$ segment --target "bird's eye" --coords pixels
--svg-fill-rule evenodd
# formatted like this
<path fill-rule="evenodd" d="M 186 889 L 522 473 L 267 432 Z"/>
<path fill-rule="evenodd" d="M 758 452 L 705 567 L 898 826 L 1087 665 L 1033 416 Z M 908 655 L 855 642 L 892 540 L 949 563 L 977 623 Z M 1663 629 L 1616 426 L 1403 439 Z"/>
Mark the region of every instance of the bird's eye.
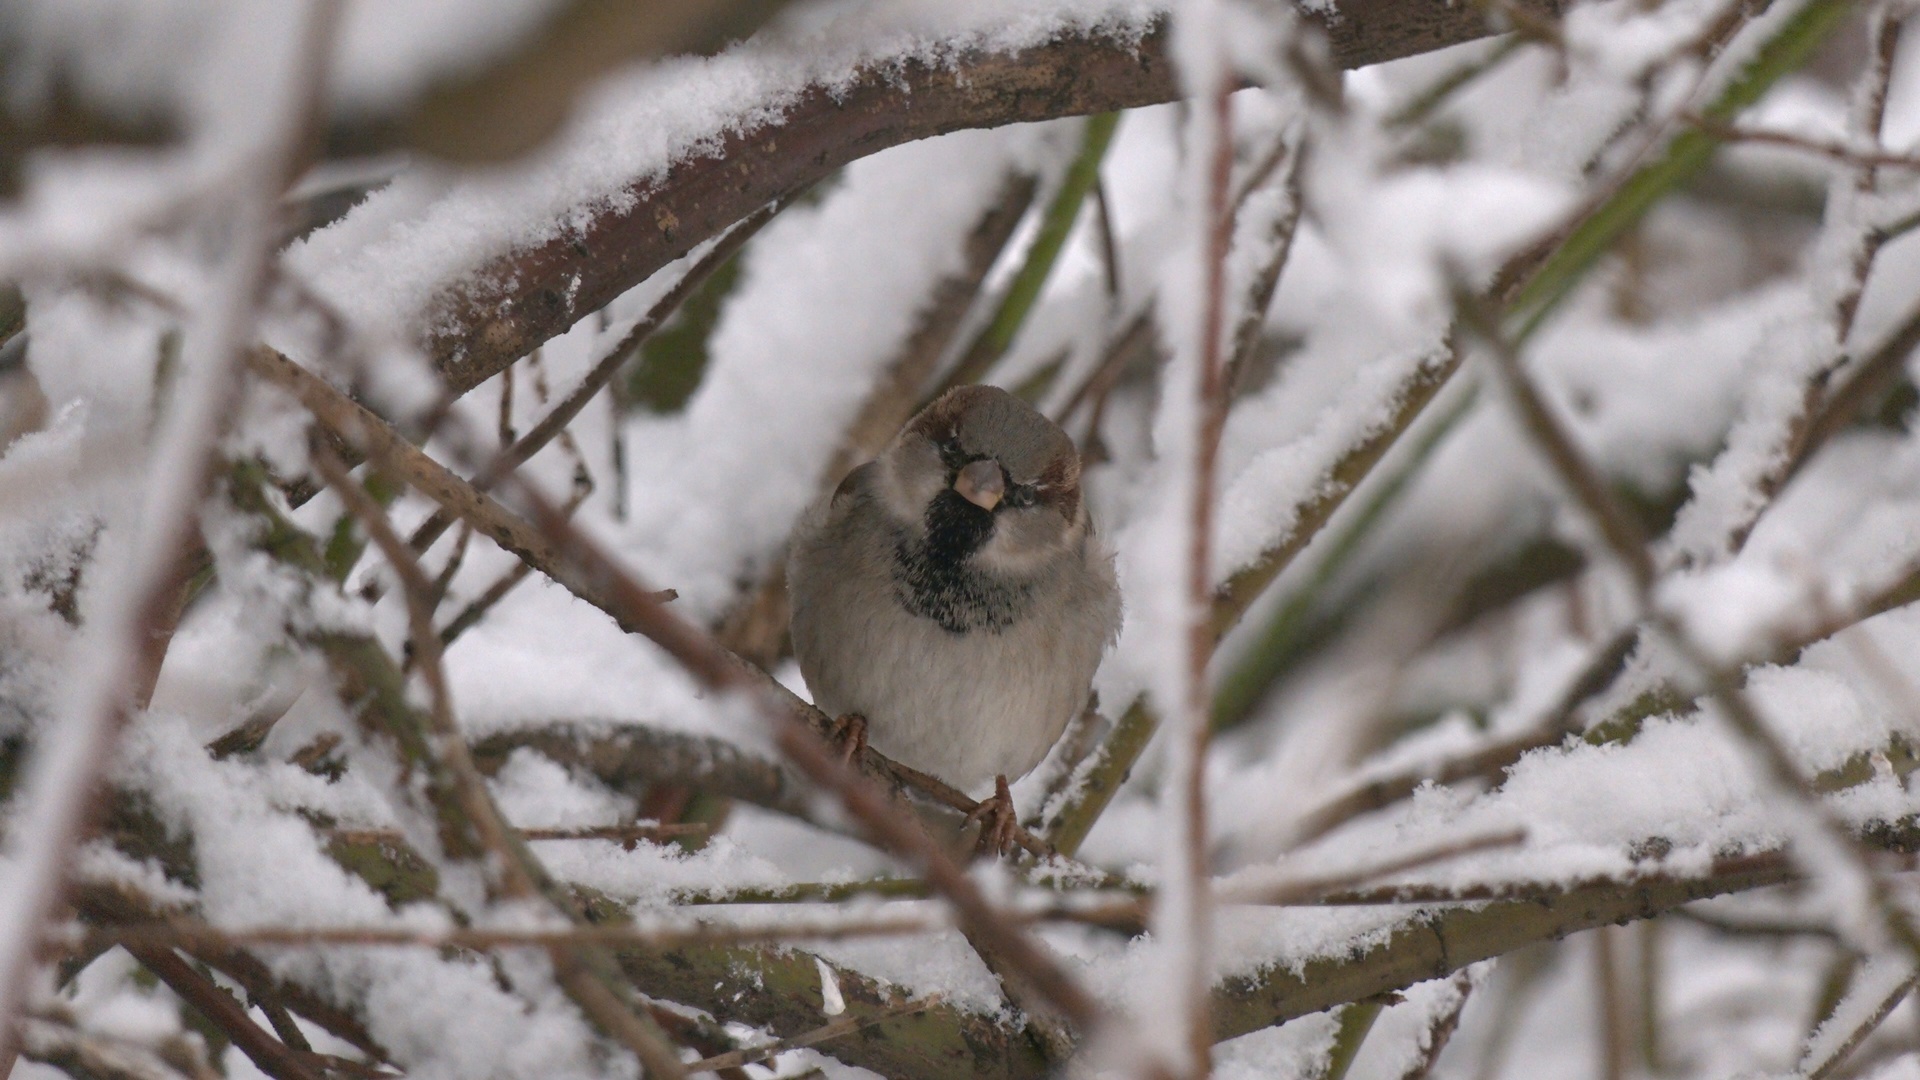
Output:
<path fill-rule="evenodd" d="M 1037 499 L 1037 493 L 1034 487 L 1027 485 L 1020 485 L 1016 484 L 1008 488 L 1004 498 L 1004 504 L 1016 508 L 1024 508 L 1033 505 Z"/>
<path fill-rule="evenodd" d="M 968 463 L 968 457 L 962 449 L 957 439 L 951 437 L 935 441 L 935 446 L 943 462 L 948 468 L 955 469 L 961 468 Z"/>

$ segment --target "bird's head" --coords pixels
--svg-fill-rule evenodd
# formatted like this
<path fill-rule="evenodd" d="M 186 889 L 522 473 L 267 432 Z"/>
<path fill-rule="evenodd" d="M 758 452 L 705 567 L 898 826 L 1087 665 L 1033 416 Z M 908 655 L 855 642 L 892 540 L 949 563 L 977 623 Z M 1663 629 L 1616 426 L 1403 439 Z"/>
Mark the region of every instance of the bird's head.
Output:
<path fill-rule="evenodd" d="M 954 388 L 915 415 L 882 458 L 882 503 L 898 524 L 921 537 L 930 556 L 960 563 L 970 559 L 975 569 L 1011 575 L 1030 573 L 1080 544 L 1088 526 L 1080 489 L 1081 461 L 1072 441 L 1058 426 L 1014 395 L 995 387 L 977 385 Z"/>

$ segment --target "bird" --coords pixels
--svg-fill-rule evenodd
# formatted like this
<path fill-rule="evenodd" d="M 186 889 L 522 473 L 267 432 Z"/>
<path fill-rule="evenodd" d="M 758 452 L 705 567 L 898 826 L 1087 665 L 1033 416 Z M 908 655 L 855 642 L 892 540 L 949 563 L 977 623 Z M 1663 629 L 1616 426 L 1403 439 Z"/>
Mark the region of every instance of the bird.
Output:
<path fill-rule="evenodd" d="M 971 816 L 982 821 L 981 848 L 1007 852 L 1016 822 L 1008 783 L 1035 768 L 1088 701 L 1097 666 L 1120 630 L 1122 603 L 1111 551 L 1094 531 L 1081 490 L 1081 458 L 1069 435 L 1021 399 L 995 386 L 969 385 L 950 389 L 915 415 L 881 455 L 852 471 L 801 519 L 790 548 L 788 571 L 793 651 L 816 706 L 833 718 L 850 758 L 863 742 L 891 758 L 972 792 L 995 786 Z"/>

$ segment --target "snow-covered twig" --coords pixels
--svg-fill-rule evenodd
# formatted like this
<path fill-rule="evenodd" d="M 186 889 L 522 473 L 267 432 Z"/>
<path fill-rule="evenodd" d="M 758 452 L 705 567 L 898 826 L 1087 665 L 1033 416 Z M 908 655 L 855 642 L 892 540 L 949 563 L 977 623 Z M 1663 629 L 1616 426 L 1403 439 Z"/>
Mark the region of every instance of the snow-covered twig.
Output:
<path fill-rule="evenodd" d="M 449 855 L 475 860 L 483 855 L 501 899 L 523 901 L 545 898 L 564 918 L 575 910 L 496 807 L 454 717 L 438 632 L 433 625 L 432 586 L 412 551 L 396 533 L 379 504 L 347 472 L 328 446 L 315 446 L 312 463 L 373 540 L 401 580 L 417 667 L 430 692 L 425 731 L 408 732 L 393 724 L 387 734 L 400 749 L 401 756 L 427 768 L 432 778 L 426 786 L 440 826 L 439 835 Z M 606 961 L 568 943 L 549 947 L 555 981 L 594 1023 L 627 1046 L 650 1075 L 674 1080 L 685 1075 L 678 1054 L 663 1031 L 621 986 Z"/>
<path fill-rule="evenodd" d="M 567 429 L 585 408 L 639 352 L 652 333 L 672 318 L 694 291 L 792 201 L 798 194 L 774 200 L 740 221 L 715 241 L 614 345 L 607 350 L 562 402 L 547 412 L 531 429 L 485 463 L 469 482 L 475 491 L 487 492 Z M 452 511 L 442 508 L 417 527 L 408 541 L 416 552 L 425 552 L 457 517 Z"/>
<path fill-rule="evenodd" d="M 1852 145 L 1829 144 L 1799 136 L 1744 128 L 1716 118 L 1689 116 L 1687 121 L 1718 139 L 1783 145 L 1836 158 L 1850 167 L 1829 184 L 1825 246 L 1835 249 L 1827 260 L 1844 262 L 1844 275 L 1837 283 L 1817 282 L 1817 296 L 1829 302 L 1830 333 L 1813 351 L 1784 357 L 1785 371 L 1761 371 L 1746 414 L 1737 421 L 1718 460 L 1694 481 L 1695 497 L 1676 526 L 1675 559 L 1683 564 L 1716 561 L 1737 555 L 1787 483 L 1836 431 L 1835 420 L 1850 422 L 1863 403 L 1862 389 L 1880 390 L 1890 349 L 1898 365 L 1916 344 L 1912 319 L 1875 352 L 1856 361 L 1851 339 L 1859 306 L 1876 259 L 1891 236 L 1870 218 L 1882 167 L 1916 166 L 1913 157 L 1861 149 L 1862 145 L 1880 146 L 1903 21 L 1884 1 L 1869 12 L 1869 65 L 1858 81 L 1847 124 Z M 1769 384 L 1780 379 L 1798 380 L 1797 406 L 1783 409 L 1778 402 L 1794 395 Z M 1850 363 L 1855 370 L 1845 383 L 1832 382 Z M 1737 494 L 1723 489 L 1735 485 L 1745 489 Z M 1716 513 L 1725 520 L 1705 520 Z"/>
<path fill-rule="evenodd" d="M 1419 1054 L 1401 1075 L 1398 1080 L 1423 1080 L 1430 1075 L 1458 1027 L 1462 1015 L 1476 985 L 1471 968 L 1455 973 L 1448 982 L 1448 997 L 1442 1008 L 1433 1014 L 1423 1035 Z"/>
<path fill-rule="evenodd" d="M 25 807 L 8 829 L 11 883 L 0 911 L 0 1066 L 14 1058 L 15 1020 L 29 992 L 33 948 L 44 920 L 60 902 L 70 861 L 128 713 L 158 675 L 159 657 L 152 653 L 178 614 L 200 504 L 211 477 L 219 434 L 231 418 L 238 397 L 237 362 L 251 335 L 278 237 L 273 225 L 277 201 L 301 163 L 321 104 L 340 6 L 333 0 L 311 0 L 286 44 L 276 99 L 266 109 L 261 130 L 235 132 L 242 142 L 225 217 L 231 238 L 213 288 L 182 348 L 181 371 L 152 443 L 137 516 L 121 526 L 130 534 L 124 556 L 111 566 L 68 674 L 60 714 L 33 760 L 24 795 Z"/>
<path fill-rule="evenodd" d="M 1903 947 L 1920 959 L 1920 931 L 1859 847 L 1859 842 L 1815 791 L 1790 752 L 1760 714 L 1742 685 L 1738 669 L 1717 662 L 1698 644 L 1683 621 L 1660 608 L 1653 594 L 1659 578 L 1638 525 L 1542 397 L 1510 341 L 1468 292 L 1456 289 L 1456 302 L 1465 322 L 1484 340 L 1520 414 L 1526 432 L 1595 525 L 1610 554 L 1629 572 L 1637 603 L 1648 622 L 1700 676 L 1736 734 L 1755 751 L 1765 778 L 1807 815 L 1809 831 L 1837 851 L 1843 867 L 1859 877 L 1884 928 Z M 1800 857 L 1815 863 L 1819 853 L 1802 850 Z"/>
<path fill-rule="evenodd" d="M 1160 617 L 1174 622 L 1162 630 L 1169 646 L 1180 643 L 1156 689 L 1167 714 L 1168 780 L 1161 799 L 1161 887 L 1151 919 L 1165 985 L 1155 1005 L 1171 1027 L 1157 1048 L 1169 1060 L 1143 1064 L 1149 1075 L 1164 1068 L 1173 1076 L 1196 1078 L 1207 1075 L 1213 1034 L 1210 995 L 1214 961 L 1212 884 L 1208 856 L 1207 752 L 1212 731 L 1211 691 L 1207 674 L 1216 639 L 1213 626 L 1213 542 L 1220 445 L 1227 409 L 1228 258 L 1232 241 L 1232 79 L 1222 11 L 1205 3 L 1184 10 L 1175 30 L 1183 81 L 1200 96 L 1186 123 L 1185 165 L 1191 235 L 1182 271 L 1194 280 L 1174 282 L 1191 306 L 1172 333 L 1175 358 L 1162 377 L 1160 448 L 1174 498 L 1169 512 L 1185 516 L 1184 527 L 1168 535 L 1183 547 L 1161 572 L 1170 579 L 1157 587 L 1165 591 L 1184 590 L 1183 606 L 1160 600 Z"/>
<path fill-rule="evenodd" d="M 1911 965 L 1882 960 L 1867 965 L 1831 1015 L 1809 1039 L 1796 1073 L 1807 1080 L 1828 1080 L 1915 988 L 1920 978 L 1912 973 Z"/>

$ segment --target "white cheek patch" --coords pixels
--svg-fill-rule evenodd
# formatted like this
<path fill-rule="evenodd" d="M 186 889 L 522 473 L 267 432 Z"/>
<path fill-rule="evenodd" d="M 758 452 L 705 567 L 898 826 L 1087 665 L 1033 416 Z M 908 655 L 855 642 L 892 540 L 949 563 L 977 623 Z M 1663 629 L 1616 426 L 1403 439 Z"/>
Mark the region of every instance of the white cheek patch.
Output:
<path fill-rule="evenodd" d="M 903 523 L 916 523 L 921 521 L 926 507 L 941 488 L 945 486 L 943 477 L 937 474 L 917 479 L 903 473 L 892 458 L 882 458 L 877 487 L 880 501 L 891 517 Z"/>

